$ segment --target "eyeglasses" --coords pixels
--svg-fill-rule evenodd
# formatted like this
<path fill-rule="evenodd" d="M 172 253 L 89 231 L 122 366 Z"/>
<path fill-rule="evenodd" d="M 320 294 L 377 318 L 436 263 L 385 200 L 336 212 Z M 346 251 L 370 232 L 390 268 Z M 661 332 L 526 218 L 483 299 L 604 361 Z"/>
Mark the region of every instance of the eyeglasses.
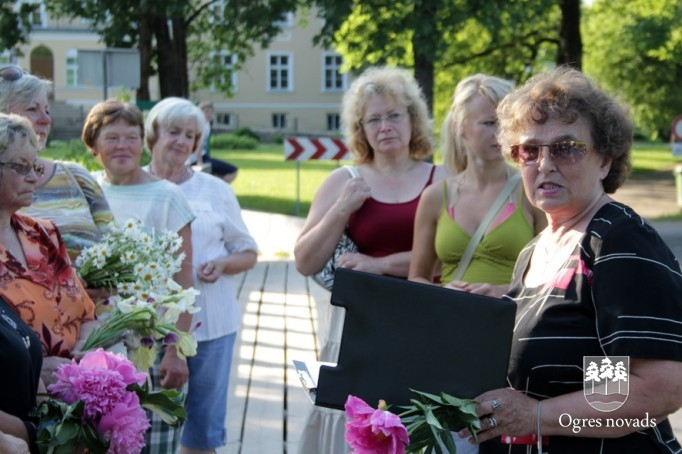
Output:
<path fill-rule="evenodd" d="M 28 71 L 18 66 L 14 65 L 8 65 L 0 68 L 0 77 L 7 81 L 15 81 L 21 79 L 24 75 L 28 74 Z"/>
<path fill-rule="evenodd" d="M 45 170 L 45 166 L 36 162 L 31 163 L 27 162 L 20 163 L 4 162 L 0 162 L 0 167 L 6 167 L 11 169 L 17 173 L 21 175 L 26 176 L 33 170 L 38 177 L 42 176 Z"/>
<path fill-rule="evenodd" d="M 538 164 L 542 151 L 546 150 L 553 162 L 558 165 L 573 164 L 579 161 L 587 153 L 587 143 L 576 141 L 563 141 L 550 144 L 520 144 L 511 146 L 511 156 L 514 161 L 529 166 Z"/>
<path fill-rule="evenodd" d="M 407 115 L 407 112 L 394 112 L 384 116 L 374 116 L 369 118 L 365 120 L 361 120 L 360 123 L 367 127 L 371 129 L 377 129 L 381 125 L 384 120 L 388 123 L 394 125 L 400 123 L 405 115 Z"/>

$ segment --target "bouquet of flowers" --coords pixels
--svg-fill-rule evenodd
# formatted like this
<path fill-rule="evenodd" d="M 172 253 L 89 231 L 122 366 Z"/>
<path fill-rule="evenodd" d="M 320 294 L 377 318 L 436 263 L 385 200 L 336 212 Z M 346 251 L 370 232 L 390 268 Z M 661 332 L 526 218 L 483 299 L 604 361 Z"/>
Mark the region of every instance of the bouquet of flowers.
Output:
<path fill-rule="evenodd" d="M 151 234 L 144 231 L 140 219 L 129 219 L 123 224 L 111 223 L 108 233 L 104 235 L 101 242 L 84 249 L 76 260 L 75 265 L 81 278 L 87 282 L 89 288 L 105 288 L 124 296 L 136 296 L 147 298 L 152 291 L 158 294 L 169 293 L 173 275 L 180 270 L 184 255 L 177 253 L 182 244 L 182 239 L 173 231 L 156 231 Z"/>
<path fill-rule="evenodd" d="M 78 363 L 74 360 L 69 364 L 62 365 L 54 375 L 58 381 L 47 387 L 51 397 L 40 404 L 35 413 L 40 421 L 37 437 L 37 443 L 41 453 L 70 453 L 87 451 L 91 454 L 109 453 L 114 454 L 138 454 L 144 446 L 144 434 L 150 425 L 143 407 L 156 412 L 169 424 L 176 425 L 186 417 L 182 404 L 182 394 L 176 390 L 149 391 L 147 385 L 147 374 L 137 372 L 133 364 L 124 357 L 99 350 L 86 353 Z"/>
<path fill-rule="evenodd" d="M 174 345 L 180 358 L 196 355 L 197 343 L 191 333 L 179 330 L 175 324 L 182 312 L 195 313 L 199 310 L 193 304 L 198 291 L 191 289 L 184 290 L 178 287 L 173 294 L 157 295 L 151 294 L 145 299 L 135 296 L 116 300 L 115 307 L 107 316 L 103 324 L 95 328 L 88 337 L 83 347 L 85 351 L 100 347 L 108 347 L 119 341 L 123 336 L 130 358 L 139 370 L 146 370 L 153 365 L 157 352 L 157 340 L 166 346 Z"/>
<path fill-rule="evenodd" d="M 76 263 L 80 276 L 87 282 L 89 287 L 110 289 L 117 294 L 106 299 L 98 308 L 98 317 L 102 324 L 91 333 L 82 349 L 86 351 L 99 347 L 108 348 L 123 338 L 129 354 L 138 370 L 146 370 L 153 365 L 157 351 L 157 340 L 163 344 L 176 346 L 179 358 L 196 355 L 197 343 L 190 333 L 179 330 L 175 325 L 181 312 L 196 313 L 199 309 L 193 305 L 198 291 L 191 289 L 183 290 L 172 278 L 180 269 L 185 254 L 177 254 L 183 240 L 174 232 L 166 231 L 149 234 L 144 231 L 141 222 L 136 219 L 130 219 L 121 225 L 113 223 L 100 243 L 83 250 Z"/>
<path fill-rule="evenodd" d="M 475 437 L 476 431 L 481 428 L 479 419 L 475 412 L 476 401 L 465 399 L 459 399 L 445 393 L 437 395 L 411 390 L 415 396 L 411 401 L 411 405 L 399 407 L 403 412 L 396 414 L 390 411 L 385 401 L 381 400 L 376 410 L 361 399 L 352 395 L 348 397 L 345 406 L 345 415 L 348 420 L 346 424 L 346 440 L 356 453 L 371 454 L 396 454 L 430 452 L 442 453 L 444 448 L 450 454 L 456 454 L 456 447 L 450 431 L 456 427 L 466 426 Z"/>

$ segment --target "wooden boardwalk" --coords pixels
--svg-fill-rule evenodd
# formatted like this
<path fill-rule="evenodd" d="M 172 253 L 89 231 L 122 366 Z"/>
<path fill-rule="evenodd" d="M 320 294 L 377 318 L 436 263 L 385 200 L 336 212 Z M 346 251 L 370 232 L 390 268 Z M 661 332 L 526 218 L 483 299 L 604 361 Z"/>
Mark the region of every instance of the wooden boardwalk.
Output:
<path fill-rule="evenodd" d="M 292 248 L 302 221 L 281 216 L 245 211 L 245 221 L 264 252 L 255 268 L 238 276 L 239 281 L 238 294 L 243 311 L 243 326 L 238 335 L 235 347 L 229 393 L 227 421 L 228 444 L 218 450 L 218 454 L 295 454 L 306 417 L 312 405 L 302 388 L 291 363 L 291 359 L 316 360 L 319 347 L 318 320 L 326 320 L 330 294 L 311 280 L 300 275 L 296 270 L 292 260 Z M 682 410 L 670 417 L 678 439 L 682 441 Z M 678 225 L 675 229 L 661 229 L 665 240 L 670 242 L 668 230 L 680 232 Z M 676 255 L 682 260 L 682 239 L 679 248 L 674 248 Z"/>
<path fill-rule="evenodd" d="M 217 452 L 227 454 L 296 453 L 299 439 L 306 418 L 312 404 L 303 390 L 298 377 L 291 364 L 291 359 L 316 360 L 318 351 L 317 329 L 318 305 L 322 318 L 329 299 L 329 293 L 310 280 L 300 275 L 291 261 L 271 261 L 260 263 L 252 270 L 240 276 L 239 301 L 243 309 L 243 326 L 236 341 L 229 394 L 227 423 L 228 433 L 228 444 Z"/>

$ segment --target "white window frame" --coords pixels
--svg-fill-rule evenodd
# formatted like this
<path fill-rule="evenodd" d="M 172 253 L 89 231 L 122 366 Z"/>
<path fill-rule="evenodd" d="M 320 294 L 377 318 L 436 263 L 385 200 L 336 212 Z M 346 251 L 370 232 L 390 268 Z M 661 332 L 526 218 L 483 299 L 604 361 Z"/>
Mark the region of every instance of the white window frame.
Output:
<path fill-rule="evenodd" d="M 288 116 L 286 113 L 272 113 L 271 117 L 272 121 L 272 125 L 273 129 L 282 130 L 286 129 L 287 126 Z"/>
<path fill-rule="evenodd" d="M 294 67 L 293 56 L 292 52 L 269 52 L 266 57 L 267 61 L 266 92 L 280 93 L 293 92 L 294 89 L 293 84 L 293 71 Z M 278 58 L 287 57 L 287 62 L 285 65 L 280 62 L 278 62 L 273 65 L 272 60 L 273 56 Z M 277 71 L 277 82 L 275 87 L 272 86 L 272 80 L 271 75 L 273 71 Z M 286 76 L 287 85 L 284 89 L 282 81 L 286 79 L 280 73 L 286 69 L 287 77 Z"/>
<path fill-rule="evenodd" d="M 334 92 L 336 93 L 346 91 L 348 80 L 347 73 L 342 73 L 340 70 L 343 63 L 343 57 L 337 52 L 328 51 L 322 53 L 322 74 L 321 78 L 322 82 L 322 92 Z M 332 86 L 328 86 L 327 81 L 327 71 L 332 71 L 334 75 L 333 77 Z M 339 58 L 342 60 L 337 64 L 327 65 L 327 58 L 331 57 L 335 59 Z M 341 79 L 341 87 L 337 88 L 334 83 Z"/>
<path fill-rule="evenodd" d="M 47 14 L 45 5 L 43 0 L 22 0 L 16 3 L 16 11 L 18 12 L 22 4 L 39 4 L 38 11 L 31 16 L 31 24 L 33 28 L 47 28 Z M 39 22 L 34 22 L 33 19 L 36 18 L 35 14 L 39 15 L 37 18 Z"/>
<path fill-rule="evenodd" d="M 229 112 L 217 112 L 216 115 L 216 124 L 219 125 L 227 127 L 232 127 L 234 123 L 234 114 L 233 114 Z"/>
<path fill-rule="evenodd" d="M 79 86 L 78 73 L 78 49 L 72 48 L 66 51 L 65 58 L 65 67 L 66 87 L 75 87 Z M 70 77 L 72 83 L 70 83 Z"/>
<path fill-rule="evenodd" d="M 284 28 L 289 28 L 293 27 L 294 23 L 294 13 L 292 12 L 287 12 L 282 15 L 282 19 L 281 20 L 277 20 L 273 22 L 273 25 L 278 26 Z"/>
<path fill-rule="evenodd" d="M 340 129 L 341 121 L 340 114 L 338 113 L 327 113 L 326 116 L 327 127 L 327 131 L 339 131 Z"/>
<path fill-rule="evenodd" d="M 224 67 L 232 68 L 231 75 L 231 84 L 233 93 L 236 93 L 238 88 L 237 81 L 238 83 L 237 72 L 233 70 L 238 61 L 238 55 L 234 53 L 227 51 L 216 51 L 211 53 L 211 58 L 215 58 L 217 56 L 221 57 L 221 62 Z M 211 86 L 211 91 L 216 91 L 216 86 L 214 82 Z M 220 80 L 224 83 L 224 75 L 222 75 Z M 228 58 L 232 61 L 227 62 Z"/>

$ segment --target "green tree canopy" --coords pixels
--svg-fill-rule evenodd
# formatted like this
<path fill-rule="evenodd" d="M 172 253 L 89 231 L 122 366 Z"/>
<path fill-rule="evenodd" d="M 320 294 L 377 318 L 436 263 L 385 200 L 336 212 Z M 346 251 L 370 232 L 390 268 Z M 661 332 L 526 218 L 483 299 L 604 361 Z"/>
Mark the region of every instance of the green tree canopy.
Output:
<path fill-rule="evenodd" d="M 682 77 L 682 3 L 677 0 L 596 0 L 585 16 L 583 26 L 586 45 L 584 71 L 600 82 L 605 89 L 618 95 L 632 107 L 633 116 L 639 133 L 655 139 L 669 137 L 671 123 L 675 116 L 682 114 L 682 91 L 680 84 Z"/>
<path fill-rule="evenodd" d="M 16 2 L 12 0 L 0 0 L 0 49 L 16 49 L 18 44 L 26 44 L 31 28 L 30 16 L 41 6 L 37 3 L 21 3 L 18 10 L 16 8 Z"/>

